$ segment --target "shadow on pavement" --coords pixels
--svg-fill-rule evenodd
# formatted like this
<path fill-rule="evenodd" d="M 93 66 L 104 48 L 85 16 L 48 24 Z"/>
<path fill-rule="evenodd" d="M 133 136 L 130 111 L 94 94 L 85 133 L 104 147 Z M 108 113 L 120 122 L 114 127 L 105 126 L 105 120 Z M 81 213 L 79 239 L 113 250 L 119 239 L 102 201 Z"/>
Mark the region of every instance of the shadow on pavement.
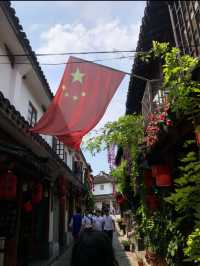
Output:
<path fill-rule="evenodd" d="M 117 260 L 119 264 L 119 266 L 137 266 L 137 262 L 135 261 L 134 254 L 133 252 L 128 252 L 124 251 L 124 249 L 120 242 L 120 236 L 118 232 L 116 232 L 113 237 L 113 246 L 115 251 L 115 255 Z"/>

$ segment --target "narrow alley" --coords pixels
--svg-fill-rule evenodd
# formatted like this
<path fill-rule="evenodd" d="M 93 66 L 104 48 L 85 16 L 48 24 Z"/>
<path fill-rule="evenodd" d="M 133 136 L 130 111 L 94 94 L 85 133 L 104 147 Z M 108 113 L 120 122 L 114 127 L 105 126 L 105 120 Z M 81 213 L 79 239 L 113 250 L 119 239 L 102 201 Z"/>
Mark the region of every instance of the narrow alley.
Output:
<path fill-rule="evenodd" d="M 63 1 L 8 1 L 0 1 L 0 207 L 0 266 L 200 266 L 200 84 L 200 1 Z"/>
<path fill-rule="evenodd" d="M 135 257 L 135 253 L 131 252 L 126 252 L 122 246 L 120 242 L 121 238 L 119 231 L 117 231 L 114 235 L 113 240 L 113 244 L 115 252 L 116 258 L 119 264 L 119 266 L 136 266 L 138 265 Z M 72 248 L 69 248 L 61 257 L 60 259 L 51 264 L 51 266 L 70 266 L 70 262 L 71 252 Z"/>

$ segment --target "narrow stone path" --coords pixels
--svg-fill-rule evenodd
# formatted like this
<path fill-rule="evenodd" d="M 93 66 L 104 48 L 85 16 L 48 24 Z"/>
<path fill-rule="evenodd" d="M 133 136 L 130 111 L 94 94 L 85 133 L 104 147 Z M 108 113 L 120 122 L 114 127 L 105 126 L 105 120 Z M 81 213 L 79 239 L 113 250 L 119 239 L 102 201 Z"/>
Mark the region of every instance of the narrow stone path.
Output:
<path fill-rule="evenodd" d="M 138 265 L 135 259 L 134 253 L 132 252 L 128 252 L 124 251 L 124 249 L 120 242 L 120 237 L 118 233 L 115 233 L 114 236 L 113 241 L 113 245 L 115 253 L 116 258 L 119 264 L 119 266 L 136 266 Z"/>
<path fill-rule="evenodd" d="M 119 239 L 119 235 L 118 233 L 114 233 L 113 242 L 113 246 L 115 251 L 115 255 L 117 260 L 119 264 L 119 266 L 136 266 L 138 265 L 135 259 L 134 253 L 132 252 L 126 252 L 124 251 L 122 246 L 120 243 Z M 71 250 L 73 249 L 70 247 L 59 259 L 52 264 L 50 265 L 53 266 L 70 266 Z"/>

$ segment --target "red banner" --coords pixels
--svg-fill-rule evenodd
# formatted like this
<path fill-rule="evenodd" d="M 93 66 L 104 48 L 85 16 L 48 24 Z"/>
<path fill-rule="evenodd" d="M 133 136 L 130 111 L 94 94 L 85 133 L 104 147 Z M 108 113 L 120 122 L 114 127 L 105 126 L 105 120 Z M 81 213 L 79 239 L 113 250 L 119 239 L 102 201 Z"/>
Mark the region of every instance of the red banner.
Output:
<path fill-rule="evenodd" d="M 72 147 L 72 148 L 79 149 L 82 138 L 86 134 L 98 123 L 104 114 L 108 105 L 121 82 L 125 74 L 126 73 L 74 57 L 70 57 L 65 69 L 60 85 L 56 94 L 46 113 L 42 117 L 32 130 L 32 131 L 44 134 L 56 136 L 65 144 Z"/>

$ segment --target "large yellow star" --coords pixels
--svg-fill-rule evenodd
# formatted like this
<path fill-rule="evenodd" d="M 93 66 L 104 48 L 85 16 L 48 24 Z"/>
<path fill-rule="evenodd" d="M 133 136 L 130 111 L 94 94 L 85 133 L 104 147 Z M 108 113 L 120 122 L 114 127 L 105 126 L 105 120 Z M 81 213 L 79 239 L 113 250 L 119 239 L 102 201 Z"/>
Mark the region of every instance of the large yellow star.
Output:
<path fill-rule="evenodd" d="M 81 84 L 83 80 L 83 78 L 85 75 L 85 74 L 80 72 L 79 67 L 78 69 L 77 67 L 76 72 L 70 74 L 74 77 L 73 78 L 72 82 L 79 81 Z"/>

